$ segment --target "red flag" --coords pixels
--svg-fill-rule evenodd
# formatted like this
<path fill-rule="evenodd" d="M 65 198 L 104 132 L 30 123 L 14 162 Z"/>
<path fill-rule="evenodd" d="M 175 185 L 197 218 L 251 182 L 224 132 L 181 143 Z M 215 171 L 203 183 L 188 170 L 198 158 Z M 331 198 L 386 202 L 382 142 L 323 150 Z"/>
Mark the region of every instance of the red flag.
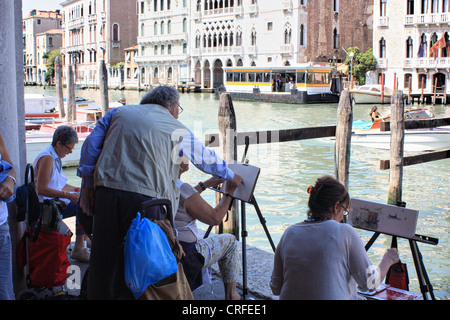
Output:
<path fill-rule="evenodd" d="M 430 50 L 430 52 L 429 57 L 430 57 L 434 54 L 435 54 L 434 58 L 436 59 L 437 58 L 437 54 L 438 50 L 446 47 L 446 43 L 445 38 L 443 35 L 432 47 Z"/>

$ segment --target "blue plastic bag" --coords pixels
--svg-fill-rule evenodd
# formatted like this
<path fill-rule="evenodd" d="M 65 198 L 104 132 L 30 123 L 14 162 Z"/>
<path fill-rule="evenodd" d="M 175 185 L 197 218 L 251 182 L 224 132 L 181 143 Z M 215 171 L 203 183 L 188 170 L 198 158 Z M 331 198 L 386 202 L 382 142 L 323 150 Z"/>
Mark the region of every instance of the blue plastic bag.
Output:
<path fill-rule="evenodd" d="M 166 235 L 160 227 L 146 218 L 141 219 L 141 215 L 138 211 L 136 218 L 132 222 L 127 234 L 124 253 L 125 257 L 125 280 L 127 285 L 133 293 L 136 299 L 142 295 L 148 286 L 154 284 L 178 271 L 177 261 L 171 249 Z"/>

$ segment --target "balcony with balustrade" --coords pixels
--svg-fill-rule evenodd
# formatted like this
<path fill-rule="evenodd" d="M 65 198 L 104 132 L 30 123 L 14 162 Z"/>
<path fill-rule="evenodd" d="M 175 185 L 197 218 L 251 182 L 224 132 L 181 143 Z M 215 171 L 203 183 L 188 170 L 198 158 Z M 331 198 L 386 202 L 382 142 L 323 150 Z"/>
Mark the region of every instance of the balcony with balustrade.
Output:
<path fill-rule="evenodd" d="M 443 24 L 450 24 L 450 12 L 444 12 L 442 13 L 423 14 L 413 15 L 408 15 L 404 16 L 404 25 L 407 26 L 422 26 L 435 25 L 439 26 Z"/>
<path fill-rule="evenodd" d="M 439 57 L 435 59 L 433 58 L 407 58 L 402 61 L 403 68 L 408 69 L 418 68 L 429 69 L 450 69 L 450 58 L 448 57 Z"/>

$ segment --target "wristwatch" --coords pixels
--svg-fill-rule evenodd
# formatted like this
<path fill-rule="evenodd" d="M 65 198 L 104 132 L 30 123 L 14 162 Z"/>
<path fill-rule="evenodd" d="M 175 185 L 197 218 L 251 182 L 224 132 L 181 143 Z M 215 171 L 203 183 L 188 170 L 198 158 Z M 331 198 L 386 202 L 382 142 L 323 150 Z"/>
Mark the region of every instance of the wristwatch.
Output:
<path fill-rule="evenodd" d="M 203 183 L 204 182 L 200 182 L 198 183 L 202 190 L 203 192 L 206 188 Z"/>

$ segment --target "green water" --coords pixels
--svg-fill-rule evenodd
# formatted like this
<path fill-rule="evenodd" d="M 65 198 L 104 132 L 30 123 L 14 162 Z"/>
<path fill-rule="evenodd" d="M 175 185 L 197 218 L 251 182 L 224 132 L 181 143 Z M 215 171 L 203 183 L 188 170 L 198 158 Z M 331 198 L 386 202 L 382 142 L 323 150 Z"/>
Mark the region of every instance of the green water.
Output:
<path fill-rule="evenodd" d="M 261 172 L 255 192 L 255 196 L 264 217 L 273 240 L 277 244 L 283 232 L 289 225 L 305 219 L 306 215 L 308 195 L 305 190 L 320 176 L 334 173 L 334 142 L 325 138 L 268 145 L 251 145 L 247 154 L 250 164 L 260 167 Z M 450 295 L 450 254 L 449 247 L 450 211 L 449 178 L 450 160 L 446 159 L 417 165 L 404 167 L 403 194 L 402 200 L 406 203 L 408 208 L 419 210 L 419 218 L 416 233 L 438 238 L 440 243 L 436 246 L 418 243 L 437 299 L 448 299 Z M 238 132 L 287 128 L 294 128 L 336 124 L 337 104 L 299 105 L 234 101 Z M 349 190 L 352 197 L 376 201 L 386 204 L 389 181 L 389 170 L 379 170 L 379 159 L 389 159 L 389 150 L 373 150 L 362 147 L 352 146 L 351 155 Z M 184 110 L 179 119 L 184 123 L 202 140 L 205 133 L 213 133 L 218 132 L 217 116 L 219 103 L 212 94 L 181 94 L 180 102 Z M 247 243 L 268 251 L 272 250 L 253 207 L 247 204 L 247 226 L 248 234 Z M 410 291 L 420 292 L 408 241 L 399 239 L 399 253 L 403 262 L 407 263 L 410 277 Z M 369 256 L 374 263 L 378 263 L 386 249 L 390 247 L 390 237 L 381 236 L 370 249 Z M 110 91 L 110 101 L 125 97 L 129 104 L 137 104 L 144 93 L 133 91 Z M 191 170 L 183 176 L 184 180 L 194 184 L 209 177 L 191 166 Z M 357 105 L 354 109 L 354 120 L 369 120 L 368 113 L 371 105 Z M 450 107 L 439 105 L 427 107 L 438 117 L 450 117 Z M 99 91 L 94 90 L 79 90 L 75 94 L 100 101 Z M 80 184 L 74 168 L 65 170 L 72 184 Z M 373 233 L 357 230 L 365 243 Z M 205 198 L 214 205 L 213 192 L 204 192 Z M 26 87 L 26 92 L 43 92 L 41 88 Z M 389 113 L 389 106 L 379 106 L 382 114 Z M 242 157 L 244 147 L 238 147 L 238 160 Z M 55 95 L 54 88 L 46 89 L 47 94 Z"/>

